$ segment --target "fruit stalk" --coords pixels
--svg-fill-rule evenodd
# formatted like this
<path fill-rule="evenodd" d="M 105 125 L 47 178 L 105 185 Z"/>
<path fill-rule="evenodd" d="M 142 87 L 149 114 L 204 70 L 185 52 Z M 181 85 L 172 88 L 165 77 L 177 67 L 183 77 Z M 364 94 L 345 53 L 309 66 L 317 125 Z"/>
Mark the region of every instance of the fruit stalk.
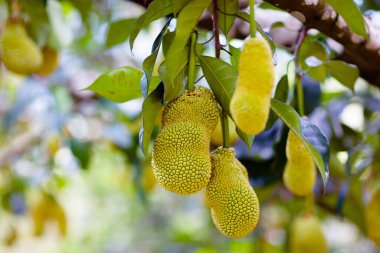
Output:
<path fill-rule="evenodd" d="M 189 71 L 187 83 L 187 87 L 190 92 L 193 91 L 194 91 L 195 71 L 195 53 L 196 47 L 195 49 L 196 41 L 196 35 L 194 32 L 191 36 L 190 40 L 189 57 Z"/>
<path fill-rule="evenodd" d="M 217 0 L 213 0 L 213 23 L 214 29 L 213 34 L 214 32 L 215 52 L 215 56 L 216 58 L 220 58 L 221 44 L 220 45 L 219 34 L 219 28 L 218 26 L 219 22 L 218 13 Z M 222 109 L 221 116 L 221 122 L 223 137 L 223 146 L 227 148 L 230 146 L 229 143 L 229 126 L 228 117 L 225 111 L 223 110 Z"/>
<path fill-rule="evenodd" d="M 250 16 L 250 34 L 252 38 L 255 38 L 256 36 L 256 28 L 255 13 L 254 8 L 255 4 L 255 0 L 249 0 Z"/>

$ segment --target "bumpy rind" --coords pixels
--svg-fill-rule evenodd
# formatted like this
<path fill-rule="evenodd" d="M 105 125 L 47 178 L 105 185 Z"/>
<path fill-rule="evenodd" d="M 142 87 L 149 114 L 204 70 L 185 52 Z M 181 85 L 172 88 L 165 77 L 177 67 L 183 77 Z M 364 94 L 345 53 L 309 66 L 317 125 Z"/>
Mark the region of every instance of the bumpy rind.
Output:
<path fill-rule="evenodd" d="M 290 241 L 290 248 L 292 253 L 306 253 L 304 252 L 313 253 L 327 253 L 328 251 L 327 243 L 325 237 L 323 233 L 322 227 L 319 221 L 315 216 L 309 215 L 301 215 L 296 218 L 293 223 L 291 228 Z"/>
<path fill-rule="evenodd" d="M 366 209 L 366 220 L 368 237 L 379 247 L 380 247 L 380 198 L 380 189 L 378 189 L 374 194 L 371 199 Z"/>
<path fill-rule="evenodd" d="M 182 95 L 168 104 L 163 113 L 162 120 L 162 128 L 154 143 L 153 150 L 152 166 L 158 183 L 167 190 L 179 194 L 192 194 L 197 192 L 206 187 L 211 175 L 211 163 L 209 153 L 210 135 L 217 124 L 219 117 L 219 109 L 216 101 L 211 91 L 203 87 L 197 86 L 193 92 L 186 92 Z"/>
<path fill-rule="evenodd" d="M 31 38 L 29 38 L 22 24 L 18 23 L 14 24 L 7 24 L 3 34 L 0 40 L 0 45 L 1 59 L 4 63 L 7 68 L 11 71 L 18 74 L 25 75 L 31 74 L 35 72 L 39 69 L 42 64 L 42 55 L 40 50 Z"/>
<path fill-rule="evenodd" d="M 206 88 L 201 86 L 197 86 L 194 91 L 190 92 L 186 92 L 179 97 L 168 103 L 164 110 L 162 117 L 162 126 L 164 127 L 171 124 L 182 122 L 190 122 L 198 123 L 206 128 L 210 134 L 215 128 L 219 120 L 219 110 L 218 105 L 215 99 L 213 94 L 210 90 Z"/>
<path fill-rule="evenodd" d="M 162 129 L 155 140 L 153 153 L 152 166 L 156 177 L 159 184 L 166 189 L 172 192 L 180 194 L 192 194 L 197 192 L 204 188 L 207 184 L 211 175 L 211 164 L 209 156 L 209 144 L 210 138 L 205 128 L 194 122 L 182 122 L 170 125 Z"/>
<path fill-rule="evenodd" d="M 287 161 L 283 175 L 284 185 L 294 194 L 300 196 L 306 196 L 310 194 L 313 190 L 316 179 L 316 168 L 315 164 L 311 155 L 300 139 L 296 135 L 293 131 L 289 131 L 286 146 L 286 154 L 288 161 Z"/>
<path fill-rule="evenodd" d="M 225 236 L 232 238 L 240 238 L 246 236 L 256 227 L 259 217 L 259 201 L 253 189 L 249 184 L 247 172 L 245 168 L 235 157 L 235 151 L 231 148 L 224 148 L 220 147 L 211 153 L 212 175 L 209 183 L 206 189 L 207 202 L 209 203 L 214 224 Z"/>
<path fill-rule="evenodd" d="M 257 134 L 264 130 L 269 115 L 271 94 L 275 83 L 275 75 L 271 49 L 267 42 L 262 38 L 250 38 L 245 44 L 240 57 L 238 69 L 239 70 L 236 88 L 231 100 L 230 106 L 231 114 L 237 126 L 243 131 L 248 134 Z"/>

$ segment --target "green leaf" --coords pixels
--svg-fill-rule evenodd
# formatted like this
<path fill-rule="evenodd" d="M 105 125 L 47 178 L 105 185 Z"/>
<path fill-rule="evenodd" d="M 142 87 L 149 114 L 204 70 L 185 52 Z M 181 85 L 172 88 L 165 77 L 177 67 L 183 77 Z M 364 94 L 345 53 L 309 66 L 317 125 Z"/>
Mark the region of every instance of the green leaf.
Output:
<path fill-rule="evenodd" d="M 80 165 L 82 169 L 88 169 L 88 166 L 91 159 L 92 153 L 92 143 L 90 142 L 86 142 L 80 141 L 76 139 L 71 139 L 69 143 L 72 154 L 77 158 Z"/>
<path fill-rule="evenodd" d="M 326 63 L 326 65 L 330 74 L 336 79 L 344 85 L 352 90 L 354 89 L 354 86 L 356 81 L 359 76 L 359 72 L 358 68 L 354 65 L 346 63 L 346 62 L 335 60 L 331 60 Z"/>
<path fill-rule="evenodd" d="M 219 25 L 223 33 L 223 34 L 227 35 L 231 28 L 234 22 L 236 17 L 234 16 L 222 14 L 225 13 L 234 13 L 238 12 L 239 8 L 239 1 L 237 0 L 217 0 L 217 3 L 218 9 L 222 10 L 219 13 Z"/>
<path fill-rule="evenodd" d="M 249 153 L 251 151 L 253 142 L 254 140 L 254 135 L 248 135 L 241 130 L 239 129 L 241 128 L 236 127 L 235 130 L 239 137 L 243 140 L 247 147 Z"/>
<path fill-rule="evenodd" d="M 326 188 L 326 185 L 329 173 L 328 174 L 329 151 L 329 141 L 320 129 L 312 123 L 304 118 L 300 118 L 296 111 L 290 106 L 276 99 L 271 99 L 271 109 L 300 139 L 309 151 L 318 167 L 325 186 Z"/>
<path fill-rule="evenodd" d="M 274 98 L 282 102 L 287 103 L 289 88 L 288 75 L 286 74 L 282 76 L 282 77 L 279 81 L 276 87 Z M 266 124 L 265 130 L 267 130 L 271 128 L 277 120 L 277 118 L 272 110 L 269 115 L 269 117 Z"/>
<path fill-rule="evenodd" d="M 175 36 L 175 32 L 169 32 L 165 34 L 162 42 L 162 51 L 164 56 L 166 57 L 167 54 L 171 44 L 173 41 Z"/>
<path fill-rule="evenodd" d="M 352 31 L 360 35 L 364 38 L 368 40 L 368 35 L 366 32 L 365 23 L 363 17 L 359 8 L 355 3 L 353 0 L 323 0 L 327 3 L 332 6 L 337 13 L 342 16 L 345 21 Z"/>
<path fill-rule="evenodd" d="M 202 70 L 205 77 L 218 102 L 224 111 L 232 118 L 229 107 L 232 96 L 235 89 L 238 73 L 235 68 L 231 65 L 220 59 L 207 56 L 200 56 L 199 58 Z"/>
<path fill-rule="evenodd" d="M 260 24 L 259 25 L 256 21 L 256 26 L 257 30 L 268 43 L 270 46 L 273 54 L 275 52 L 276 48 L 275 44 L 270 37 L 263 29 Z M 250 23 L 250 17 L 248 13 L 240 11 L 241 12 L 237 12 L 236 15 L 238 17 L 249 23 Z"/>
<path fill-rule="evenodd" d="M 144 75 L 141 81 L 141 89 L 145 98 L 147 95 L 150 88 L 150 84 L 152 75 L 155 65 L 159 50 L 161 44 L 165 33 L 171 21 L 171 19 L 169 19 L 156 38 L 154 42 L 152 47 L 152 51 L 151 55 L 146 58 L 143 63 L 143 67 Z"/>
<path fill-rule="evenodd" d="M 314 67 L 321 64 L 320 63 L 320 62 L 324 62 L 328 60 L 328 55 L 325 47 L 318 41 L 307 38 L 302 44 L 299 51 L 298 56 L 298 64 L 300 64 L 303 70 L 307 71 L 309 67 Z M 313 63 L 313 59 L 315 63 Z"/>
<path fill-rule="evenodd" d="M 190 1 L 191 0 L 172 0 L 173 12 L 176 15 L 181 11 L 183 7 L 187 5 Z"/>
<path fill-rule="evenodd" d="M 181 95 L 184 91 L 185 89 L 184 76 L 185 72 L 184 69 L 180 72 L 174 80 L 170 80 L 167 70 L 167 68 L 166 64 L 167 60 L 164 60 L 159 67 L 158 71 L 159 75 L 159 78 L 163 81 L 165 90 L 164 95 L 164 103 L 165 105 L 170 101 Z"/>
<path fill-rule="evenodd" d="M 107 37 L 105 46 L 107 49 L 124 42 L 127 40 L 130 34 L 131 28 L 136 19 L 134 18 L 129 18 L 127 19 L 123 19 L 115 21 L 110 23 L 109 28 L 107 33 Z"/>
<path fill-rule="evenodd" d="M 232 118 L 230 111 L 230 102 L 235 88 L 237 77 L 237 70 L 231 65 L 227 63 L 220 59 L 207 56 L 200 56 L 199 58 L 202 70 L 205 77 L 219 104 L 226 113 Z M 238 128 L 235 129 L 240 138 L 246 143 L 248 150 L 251 150 L 254 135 L 252 136 L 246 134 Z"/>
<path fill-rule="evenodd" d="M 148 8 L 134 23 L 131 29 L 130 38 L 129 42 L 131 50 L 133 49 L 133 45 L 135 40 L 141 29 L 151 23 L 151 22 L 164 17 L 169 14 L 172 13 L 172 0 L 154 0 L 148 7 Z"/>
<path fill-rule="evenodd" d="M 230 57 L 231 65 L 237 70 L 238 70 L 238 66 L 240 58 L 241 51 L 240 48 L 233 47 L 230 43 L 229 46 L 229 50 L 231 54 Z"/>
<path fill-rule="evenodd" d="M 155 90 L 146 97 L 144 101 L 142 106 L 143 124 L 139 134 L 139 139 L 140 147 L 145 156 L 148 157 L 149 151 L 149 145 L 151 137 L 157 118 L 160 114 L 160 113 L 163 108 L 162 99 L 164 91 L 164 86 L 163 88 L 162 82 Z"/>
<path fill-rule="evenodd" d="M 205 10 L 210 4 L 212 0 L 191 0 L 182 10 L 178 17 L 174 40 L 171 44 L 166 56 L 167 64 L 166 66 L 168 71 L 167 71 L 170 80 L 173 81 L 184 67 L 188 63 L 183 61 L 184 57 L 179 57 L 184 51 L 189 39 L 197 24 L 200 17 Z"/>
<path fill-rule="evenodd" d="M 289 85 L 288 80 L 287 74 L 286 74 L 282 76 L 282 77 L 279 81 L 276 87 L 275 94 L 274 98 L 275 98 L 280 101 L 286 103 L 288 98 Z"/>
<path fill-rule="evenodd" d="M 91 90 L 104 97 L 112 101 L 117 102 L 125 102 L 142 96 L 140 85 L 140 80 L 143 74 L 141 70 L 126 66 L 128 67 L 123 67 L 112 69 L 104 73 L 92 84 L 84 90 Z"/>

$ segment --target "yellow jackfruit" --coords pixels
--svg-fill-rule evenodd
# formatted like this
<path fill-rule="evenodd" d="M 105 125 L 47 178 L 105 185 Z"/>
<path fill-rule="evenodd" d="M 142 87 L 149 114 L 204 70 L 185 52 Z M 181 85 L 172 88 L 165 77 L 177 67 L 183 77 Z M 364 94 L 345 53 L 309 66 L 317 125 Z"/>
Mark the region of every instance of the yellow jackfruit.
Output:
<path fill-rule="evenodd" d="M 290 236 L 290 253 L 327 253 L 328 251 L 327 243 L 325 237 L 323 233 L 322 227 L 318 219 L 312 215 L 301 215 L 296 218 L 293 223 L 291 227 Z"/>
<path fill-rule="evenodd" d="M 375 192 L 370 201 L 366 209 L 366 213 L 367 233 L 369 238 L 379 247 L 380 247 L 380 198 L 380 189 Z"/>
<path fill-rule="evenodd" d="M 49 75 L 54 72 L 57 68 L 59 64 L 59 56 L 58 51 L 47 46 L 46 46 L 42 49 L 43 61 L 41 67 L 38 69 L 37 74 L 41 76 L 45 77 Z"/>
<path fill-rule="evenodd" d="M 233 148 L 225 148 L 219 147 L 211 153 L 212 175 L 209 184 L 207 185 L 206 192 L 207 201 L 211 209 L 212 218 L 215 225 L 225 236 L 232 238 L 240 238 L 246 236 L 256 227 L 259 217 L 259 202 L 255 192 L 249 183 L 246 169 L 235 157 L 235 152 Z"/>
<path fill-rule="evenodd" d="M 286 155 L 288 160 L 286 164 L 283 176 L 284 183 L 289 190 L 294 194 L 300 196 L 306 196 L 312 192 L 316 179 L 316 168 L 315 164 L 311 155 L 300 139 L 296 135 L 293 131 L 289 131 L 286 146 Z"/>
<path fill-rule="evenodd" d="M 215 146 L 222 146 L 223 144 L 223 134 L 222 130 L 221 121 L 218 121 L 218 124 L 212 133 L 211 138 L 211 144 L 213 144 Z M 233 121 L 229 118 L 228 117 L 229 125 L 229 141 L 230 145 L 233 145 L 239 138 L 239 137 L 236 132 L 235 129 Z"/>
<path fill-rule="evenodd" d="M 2 35 L 0 39 L 0 47 L 1 59 L 4 63 L 7 68 L 11 71 L 18 74 L 25 75 L 31 74 L 35 72 L 41 67 L 43 58 L 40 50 L 33 40 L 28 36 L 24 26 L 21 22 L 15 22 L 8 22 Z"/>
<path fill-rule="evenodd" d="M 34 233 L 37 237 L 44 233 L 45 224 L 49 221 L 53 221 L 57 224 L 61 235 L 66 235 L 67 231 L 67 226 L 66 215 L 63 208 L 57 201 L 52 198 L 48 196 L 44 196 L 32 207 L 32 216 L 34 227 Z"/>
<path fill-rule="evenodd" d="M 270 105 L 270 99 L 275 80 L 274 67 L 272 60 L 272 54 L 271 49 L 265 39 L 261 38 L 251 38 L 245 43 L 240 57 L 238 69 L 238 78 L 235 91 L 231 99 L 230 108 L 232 116 L 237 126 L 246 133 L 254 135 L 264 130 L 269 115 Z"/>
<path fill-rule="evenodd" d="M 211 175 L 211 164 L 209 154 L 210 134 L 217 124 L 219 117 L 219 109 L 211 91 L 203 87 L 197 87 L 193 92 L 186 92 L 176 99 L 170 102 L 164 110 L 162 118 L 162 128 L 155 141 L 153 147 L 152 167 L 158 183 L 166 189 L 172 192 L 180 194 L 192 194 L 197 192 L 204 188 L 207 184 Z"/>

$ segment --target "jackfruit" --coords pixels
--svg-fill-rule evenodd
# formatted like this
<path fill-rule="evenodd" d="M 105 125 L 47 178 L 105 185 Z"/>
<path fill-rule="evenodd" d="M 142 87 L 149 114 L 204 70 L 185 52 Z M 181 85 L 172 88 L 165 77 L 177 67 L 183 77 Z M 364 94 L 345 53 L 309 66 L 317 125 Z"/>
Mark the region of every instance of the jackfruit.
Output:
<path fill-rule="evenodd" d="M 289 131 L 286 146 L 286 155 L 288 160 L 286 164 L 285 169 L 283 173 L 283 178 L 285 186 L 294 194 L 300 196 L 306 196 L 310 194 L 313 190 L 316 179 L 316 168 L 315 164 L 311 155 L 302 142 L 296 135 L 293 131 Z"/>
<path fill-rule="evenodd" d="M 269 114 L 271 93 L 275 83 L 274 66 L 272 60 L 272 54 L 271 49 L 265 39 L 261 38 L 251 38 L 245 43 L 240 57 L 238 69 L 238 78 L 235 91 L 232 97 L 230 105 L 230 110 L 233 118 L 237 126 L 245 133 L 254 135 L 264 130 Z"/>
<path fill-rule="evenodd" d="M 211 163 L 209 155 L 210 135 L 217 124 L 219 117 L 219 109 L 211 91 L 203 87 L 196 87 L 193 92 L 186 92 L 182 95 L 168 104 L 164 110 L 162 118 L 162 128 L 157 137 L 154 143 L 153 148 L 152 167 L 158 183 L 166 189 L 172 192 L 180 194 L 192 194 L 197 192 L 204 188 L 207 184 L 211 175 Z"/>
<path fill-rule="evenodd" d="M 34 233 L 37 237 L 43 234 L 45 229 L 45 224 L 49 221 L 55 222 L 58 226 L 59 231 L 61 235 L 66 235 L 67 231 L 67 226 L 66 215 L 62 207 L 56 200 L 49 196 L 42 196 L 39 200 L 32 208 L 32 216 L 34 227 Z"/>
<path fill-rule="evenodd" d="M 162 126 L 164 127 L 168 125 L 180 122 L 192 122 L 197 123 L 201 125 L 206 128 L 210 134 L 215 128 L 219 120 L 219 109 L 216 101 L 213 94 L 210 90 L 206 88 L 201 86 L 197 86 L 194 91 L 190 92 L 186 92 L 179 97 L 170 102 L 165 108 L 162 117 Z"/>
<path fill-rule="evenodd" d="M 379 247 L 380 247 L 380 214 L 380 189 L 378 189 L 374 194 L 371 199 L 366 209 L 366 213 L 367 233 L 369 238 Z"/>
<path fill-rule="evenodd" d="M 211 138 L 211 144 L 215 146 L 222 146 L 223 144 L 223 134 L 222 130 L 221 121 L 218 121 L 218 124 L 212 133 Z M 233 121 L 229 118 L 228 117 L 229 125 L 229 141 L 230 145 L 233 145 L 239 138 L 239 137 L 236 132 L 235 129 Z"/>
<path fill-rule="evenodd" d="M 59 64 L 59 55 L 57 50 L 49 47 L 47 46 L 45 46 L 42 50 L 43 59 L 41 67 L 39 69 L 36 74 L 45 77 L 49 75 L 54 72 L 57 68 Z"/>
<path fill-rule="evenodd" d="M 230 238 L 240 238 L 246 236 L 256 227 L 259 217 L 259 202 L 255 192 L 249 183 L 246 169 L 235 157 L 235 152 L 233 148 L 227 148 L 219 147 L 211 153 L 212 173 L 210 181 L 206 189 L 206 195 L 207 201 L 211 209 L 212 218 L 215 225 L 221 233 Z"/>
<path fill-rule="evenodd" d="M 41 67 L 42 63 L 42 55 L 40 50 L 34 42 L 27 34 L 26 30 L 24 26 L 21 22 L 17 21 L 13 22 L 9 21 L 6 26 L 3 34 L 0 40 L 0 49 L 1 59 L 9 70 L 15 73 L 23 75 L 27 75 L 31 74 L 35 72 Z"/>
<path fill-rule="evenodd" d="M 322 227 L 319 221 L 315 216 L 311 215 L 299 215 L 294 221 L 291 227 L 290 236 L 290 253 L 327 253 L 328 251 L 327 243 L 325 237 L 323 233 Z"/>

